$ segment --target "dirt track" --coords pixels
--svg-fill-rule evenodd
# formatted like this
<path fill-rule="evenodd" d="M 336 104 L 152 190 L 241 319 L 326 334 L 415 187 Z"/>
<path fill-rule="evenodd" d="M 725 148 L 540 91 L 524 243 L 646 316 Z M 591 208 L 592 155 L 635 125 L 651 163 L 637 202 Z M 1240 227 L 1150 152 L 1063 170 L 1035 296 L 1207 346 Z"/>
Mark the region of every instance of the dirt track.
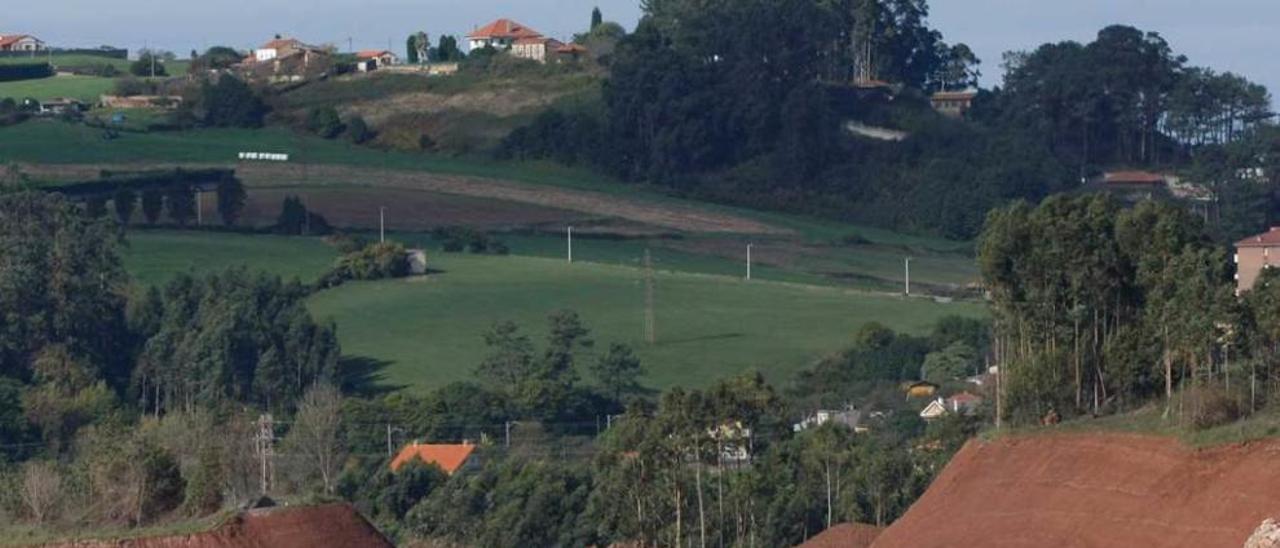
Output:
<path fill-rule="evenodd" d="M 971 441 L 956 456 L 919 501 L 875 541 L 874 547 L 1009 546 L 1240 547 L 1264 518 L 1280 515 L 1280 443 L 1275 441 L 1202 450 L 1189 449 L 1174 439 L 1118 434 L 1045 435 L 985 442 Z"/>
<path fill-rule="evenodd" d="M 347 504 L 331 504 L 317 507 L 272 508 L 251 511 L 235 516 L 222 525 L 210 531 L 195 534 L 106 541 L 82 541 L 44 545 L 45 548 L 297 548 L 330 547 L 336 548 L 393 547 L 392 543 Z"/>
<path fill-rule="evenodd" d="M 296 186 L 315 187 L 327 185 L 355 186 L 350 191 L 358 194 L 360 186 L 424 191 L 513 202 L 582 213 L 594 218 L 614 218 L 670 230 L 707 233 L 788 234 L 789 230 L 732 214 L 716 212 L 690 205 L 658 201 L 585 190 L 508 182 L 484 178 L 435 174 L 426 172 L 315 164 L 301 165 L 244 164 L 240 166 L 188 165 L 182 167 L 236 167 L 239 177 L 251 188 Z M 95 177 L 101 169 L 129 170 L 140 166 L 78 165 L 24 165 L 23 170 L 37 178 L 57 180 Z M 179 166 L 147 165 L 148 170 Z"/>

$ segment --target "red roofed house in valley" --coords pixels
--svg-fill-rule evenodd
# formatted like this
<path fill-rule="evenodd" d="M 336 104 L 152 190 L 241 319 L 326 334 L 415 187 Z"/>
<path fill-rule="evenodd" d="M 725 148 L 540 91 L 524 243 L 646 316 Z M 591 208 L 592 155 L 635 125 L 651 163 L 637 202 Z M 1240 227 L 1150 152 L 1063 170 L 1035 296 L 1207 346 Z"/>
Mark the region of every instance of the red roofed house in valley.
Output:
<path fill-rule="evenodd" d="M 8 34 L 0 33 L 0 51 L 42 51 L 46 49 L 45 43 L 34 36 L 22 34 Z"/>
<path fill-rule="evenodd" d="M 384 50 L 364 50 L 355 54 L 360 61 L 359 66 L 361 71 L 365 71 L 388 66 L 399 64 L 399 59 L 394 52 Z M 370 61 L 372 61 L 372 66 L 370 66 Z"/>
<path fill-rule="evenodd" d="M 528 27 L 509 19 L 499 19 L 475 30 L 467 36 L 471 50 L 475 50 L 490 47 L 501 50 L 511 49 L 518 40 L 544 38 L 540 33 Z"/>
<path fill-rule="evenodd" d="M 1238 293 L 1251 289 L 1264 269 L 1271 268 L 1273 260 L 1280 265 L 1280 227 L 1273 227 L 1267 232 L 1250 237 L 1236 243 L 1235 261 L 1237 268 L 1236 279 Z"/>
<path fill-rule="evenodd" d="M 468 466 L 473 460 L 473 456 L 476 446 L 470 443 L 456 444 L 420 444 L 415 442 L 403 448 L 390 464 L 392 471 L 396 471 L 404 465 L 414 459 L 418 459 L 428 464 L 436 464 L 446 473 L 451 475 Z"/>

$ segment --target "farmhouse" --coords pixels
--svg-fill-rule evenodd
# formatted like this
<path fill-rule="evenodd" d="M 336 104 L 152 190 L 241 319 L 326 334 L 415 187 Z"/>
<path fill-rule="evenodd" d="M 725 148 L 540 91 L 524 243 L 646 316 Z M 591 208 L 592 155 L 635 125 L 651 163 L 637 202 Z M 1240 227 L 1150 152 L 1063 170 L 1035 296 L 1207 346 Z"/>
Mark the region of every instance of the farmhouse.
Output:
<path fill-rule="evenodd" d="M 391 471 L 396 471 L 412 460 L 417 459 L 427 464 L 435 464 L 450 476 L 475 464 L 474 454 L 476 446 L 470 443 L 456 444 L 421 444 L 414 442 L 404 447 L 390 464 Z"/>
<path fill-rule="evenodd" d="M 45 43 L 34 36 L 23 34 L 6 34 L 0 33 L 0 51 L 13 52 L 20 52 L 25 51 L 32 52 L 45 50 L 47 47 Z"/>
<path fill-rule="evenodd" d="M 542 39 L 541 33 L 517 22 L 503 18 L 478 28 L 467 36 L 470 50 L 476 50 L 490 47 L 500 50 L 511 50 L 518 41 Z"/>
<path fill-rule="evenodd" d="M 949 398 L 938 398 L 933 401 L 920 412 L 919 416 L 927 421 L 936 419 L 951 413 L 968 415 L 974 413 L 983 401 L 981 397 L 966 392 L 962 392 Z"/>
<path fill-rule="evenodd" d="M 355 54 L 360 61 L 360 67 L 367 67 L 366 63 L 371 61 L 374 63 L 366 68 L 360 70 L 369 70 L 391 66 L 399 64 L 399 57 L 394 53 L 387 50 L 364 50 Z"/>
<path fill-rule="evenodd" d="M 1280 264 L 1280 227 L 1272 227 L 1269 231 L 1243 239 L 1235 244 L 1236 250 L 1234 260 L 1237 270 L 1235 277 L 1237 284 L 1237 294 L 1251 289 L 1263 270 L 1271 268 L 1274 263 Z"/>
<path fill-rule="evenodd" d="M 944 115 L 955 118 L 963 117 L 966 112 L 972 107 L 972 102 L 977 95 L 977 91 L 969 90 L 962 91 L 942 91 L 934 93 L 930 99 L 932 105 L 935 110 Z"/>
<path fill-rule="evenodd" d="M 329 55 L 323 48 L 306 44 L 294 38 L 282 38 L 278 36 L 276 38 L 266 43 L 261 47 L 254 50 L 253 60 L 259 63 L 281 59 L 299 55 L 303 56 L 304 62 L 308 62 L 313 55 Z"/>
<path fill-rule="evenodd" d="M 793 424 L 793 431 L 797 433 L 808 429 L 818 427 L 830 423 L 843 425 L 857 432 L 866 432 L 867 428 L 861 425 L 862 417 L 862 412 L 850 405 L 846 410 L 819 410 L 797 423 Z"/>

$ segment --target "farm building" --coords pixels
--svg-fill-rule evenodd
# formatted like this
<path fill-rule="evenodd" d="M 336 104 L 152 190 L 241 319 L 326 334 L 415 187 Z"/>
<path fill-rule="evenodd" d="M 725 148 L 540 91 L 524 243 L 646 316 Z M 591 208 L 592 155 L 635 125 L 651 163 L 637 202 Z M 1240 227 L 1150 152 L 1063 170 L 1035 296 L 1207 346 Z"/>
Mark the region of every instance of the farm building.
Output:
<path fill-rule="evenodd" d="M 474 464 L 474 457 L 476 446 L 470 443 L 456 444 L 422 444 L 415 442 L 404 447 L 390 463 L 391 470 L 396 471 L 412 460 L 417 459 L 427 464 L 435 464 L 448 474 L 452 475 Z"/>
<path fill-rule="evenodd" d="M 357 53 L 356 55 L 359 60 L 358 66 L 364 71 L 372 70 L 385 67 L 393 66 L 399 64 L 399 57 L 393 52 L 386 50 L 365 50 Z M 371 66 L 368 62 L 372 62 Z"/>
<path fill-rule="evenodd" d="M 500 50 L 511 50 L 518 41 L 544 38 L 540 33 L 520 23 L 504 18 L 478 28 L 467 36 L 470 50 L 476 50 L 490 47 Z"/>
<path fill-rule="evenodd" d="M 0 51 L 11 52 L 20 52 L 25 51 L 32 52 L 45 50 L 47 47 L 45 43 L 34 36 L 23 34 L 6 34 L 0 33 Z"/>
<path fill-rule="evenodd" d="M 1246 238 L 1235 243 L 1236 250 L 1234 260 L 1237 270 L 1235 277 L 1237 284 L 1237 294 L 1251 289 L 1263 270 L 1272 268 L 1273 262 L 1280 263 L 1280 227 L 1272 227 L 1269 231 Z M 1276 251 L 1275 256 L 1270 252 Z"/>
<path fill-rule="evenodd" d="M 867 430 L 862 424 L 863 412 L 850 405 L 846 410 L 819 410 L 793 425 L 793 431 L 797 433 L 811 428 L 815 428 L 828 423 L 841 424 L 857 432 L 863 432 Z"/>
<path fill-rule="evenodd" d="M 943 91 L 935 93 L 930 97 L 931 104 L 936 111 L 946 116 L 957 118 L 963 117 L 966 112 L 971 108 L 973 100 L 977 97 L 977 92 L 972 90 L 965 90 L 963 91 Z"/>

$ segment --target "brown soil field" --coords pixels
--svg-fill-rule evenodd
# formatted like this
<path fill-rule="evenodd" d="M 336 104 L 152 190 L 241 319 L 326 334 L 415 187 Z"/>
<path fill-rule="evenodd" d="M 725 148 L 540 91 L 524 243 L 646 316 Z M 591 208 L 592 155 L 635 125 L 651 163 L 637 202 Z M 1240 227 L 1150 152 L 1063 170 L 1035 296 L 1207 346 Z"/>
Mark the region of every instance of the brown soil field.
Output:
<path fill-rule="evenodd" d="M 713 211 L 692 205 L 673 203 L 585 190 L 526 184 L 476 177 L 445 175 L 422 172 L 335 165 L 300 165 L 243 164 L 238 166 L 214 165 L 186 165 L 180 167 L 236 167 L 238 175 L 250 189 L 300 187 L 309 189 L 331 185 L 336 186 L 351 199 L 363 193 L 361 187 L 369 187 L 368 193 L 381 193 L 390 189 L 429 192 L 517 203 L 579 214 L 595 219 L 614 219 L 671 231 L 702 233 L 723 233 L 785 235 L 792 234 L 789 230 L 737 215 Z M 93 178 L 103 169 L 129 170 L 139 166 L 119 165 L 22 165 L 23 171 L 44 180 L 68 180 Z M 180 166 L 148 165 L 147 169 L 164 169 Z M 489 223 L 494 221 L 494 215 L 489 215 Z"/>
<path fill-rule="evenodd" d="M 883 528 L 870 525 L 855 523 L 844 523 L 835 525 L 820 533 L 797 547 L 798 548 L 868 548 L 883 531 Z"/>
<path fill-rule="evenodd" d="M 236 515 L 213 530 L 194 534 L 128 539 L 66 542 L 42 545 L 47 548 L 310 548 L 314 547 L 353 548 L 393 547 L 392 543 L 350 506 L 344 503 L 310 507 L 282 507 L 253 510 Z"/>
<path fill-rule="evenodd" d="M 1062 546 L 1116 547 L 1150 546 L 1199 548 L 1240 547 L 1265 518 L 1280 515 L 1280 441 L 1258 442 L 1195 450 L 1172 438 L 1123 434 L 1047 434 L 990 441 L 971 440 L 953 459 L 918 502 L 874 542 L 873 547 Z"/>

